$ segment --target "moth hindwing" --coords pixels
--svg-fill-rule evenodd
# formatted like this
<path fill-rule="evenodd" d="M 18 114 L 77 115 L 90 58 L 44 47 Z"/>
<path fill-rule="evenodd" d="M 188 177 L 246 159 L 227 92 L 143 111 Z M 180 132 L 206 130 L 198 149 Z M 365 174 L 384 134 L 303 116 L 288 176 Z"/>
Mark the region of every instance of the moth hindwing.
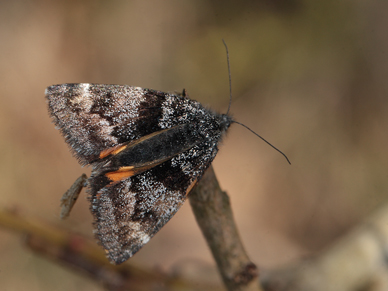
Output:
<path fill-rule="evenodd" d="M 95 235 L 106 252 L 111 263 L 119 264 L 131 257 L 136 252 L 171 219 L 184 202 L 188 193 L 210 165 L 217 153 L 220 140 L 233 121 L 231 117 L 225 114 L 218 114 L 204 107 L 198 102 L 183 96 L 137 87 L 122 85 L 103 85 L 83 83 L 84 84 L 64 84 L 51 86 L 46 89 L 46 96 L 50 115 L 81 165 L 92 165 L 92 173 L 88 181 L 88 196 L 91 204 L 90 209 L 94 218 Z"/>

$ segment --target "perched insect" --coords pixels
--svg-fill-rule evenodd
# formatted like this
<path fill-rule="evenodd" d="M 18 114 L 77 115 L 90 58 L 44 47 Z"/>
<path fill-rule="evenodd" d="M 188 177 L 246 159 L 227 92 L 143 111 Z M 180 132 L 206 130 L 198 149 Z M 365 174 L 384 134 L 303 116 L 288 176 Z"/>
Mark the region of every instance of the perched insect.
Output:
<path fill-rule="evenodd" d="M 198 181 L 216 156 L 221 139 L 231 124 L 236 123 L 229 114 L 219 114 L 205 108 L 198 102 L 187 98 L 186 94 L 178 95 L 137 87 L 122 85 L 82 84 L 65 84 L 50 86 L 46 90 L 49 112 L 55 124 L 69 144 L 74 155 L 82 165 L 92 165 L 92 173 L 87 183 L 91 211 L 94 218 L 95 235 L 106 252 L 111 263 L 119 264 L 128 259 L 150 240 L 171 218 L 183 204 L 189 192 Z M 78 180 L 77 194 L 81 189 L 86 178 Z M 64 203 L 72 204 L 71 198 L 65 198 Z"/>

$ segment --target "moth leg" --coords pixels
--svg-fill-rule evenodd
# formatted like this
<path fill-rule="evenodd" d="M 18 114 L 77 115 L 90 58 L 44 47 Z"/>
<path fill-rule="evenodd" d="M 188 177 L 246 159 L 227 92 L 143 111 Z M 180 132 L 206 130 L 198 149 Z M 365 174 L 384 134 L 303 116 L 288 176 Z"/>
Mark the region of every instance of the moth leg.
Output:
<path fill-rule="evenodd" d="M 184 87 L 182 91 L 174 91 L 173 93 L 177 95 L 185 98 L 189 98 L 189 96 L 186 89 Z"/>
<path fill-rule="evenodd" d="M 189 98 L 189 96 L 186 89 L 184 88 L 183 87 L 182 93 L 180 95 L 183 97 Z"/>
<path fill-rule="evenodd" d="M 61 202 L 60 206 L 62 207 L 60 215 L 60 218 L 63 219 L 67 218 L 69 216 L 70 212 L 74 205 L 82 189 L 83 188 L 87 186 L 87 178 L 86 174 L 82 174 L 73 184 L 64 194 L 60 200 Z"/>

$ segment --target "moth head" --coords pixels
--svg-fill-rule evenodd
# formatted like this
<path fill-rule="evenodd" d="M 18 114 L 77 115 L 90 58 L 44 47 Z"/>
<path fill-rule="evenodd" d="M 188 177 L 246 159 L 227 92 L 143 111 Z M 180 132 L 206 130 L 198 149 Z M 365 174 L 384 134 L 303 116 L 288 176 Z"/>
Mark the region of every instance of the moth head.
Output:
<path fill-rule="evenodd" d="M 230 126 L 234 121 L 230 115 L 226 114 L 221 114 L 220 127 L 221 132 L 225 132 Z"/>

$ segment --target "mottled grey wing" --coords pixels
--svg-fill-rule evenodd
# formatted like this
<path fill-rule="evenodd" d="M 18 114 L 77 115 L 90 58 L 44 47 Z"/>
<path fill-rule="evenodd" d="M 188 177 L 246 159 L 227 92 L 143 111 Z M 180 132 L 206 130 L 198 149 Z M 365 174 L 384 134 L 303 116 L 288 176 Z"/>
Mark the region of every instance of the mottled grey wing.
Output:
<path fill-rule="evenodd" d="M 91 210 L 94 217 L 95 236 L 106 251 L 109 259 L 112 263 L 119 264 L 127 260 L 154 236 L 171 218 L 183 204 L 188 193 L 197 181 L 192 175 L 183 173 L 179 167 L 173 167 L 170 160 L 166 162 L 140 174 L 100 188 L 105 178 L 102 173 L 89 178 Z"/>
<path fill-rule="evenodd" d="M 140 137 L 159 130 L 158 121 L 162 114 L 162 104 L 167 93 L 123 85 L 103 85 L 83 83 L 79 84 L 64 84 L 51 86 L 46 89 L 46 98 L 48 102 L 49 112 L 53 119 L 55 124 L 60 130 L 66 141 L 81 164 L 89 164 L 98 160 L 100 152 L 106 149 L 128 141 L 135 140 Z"/>

